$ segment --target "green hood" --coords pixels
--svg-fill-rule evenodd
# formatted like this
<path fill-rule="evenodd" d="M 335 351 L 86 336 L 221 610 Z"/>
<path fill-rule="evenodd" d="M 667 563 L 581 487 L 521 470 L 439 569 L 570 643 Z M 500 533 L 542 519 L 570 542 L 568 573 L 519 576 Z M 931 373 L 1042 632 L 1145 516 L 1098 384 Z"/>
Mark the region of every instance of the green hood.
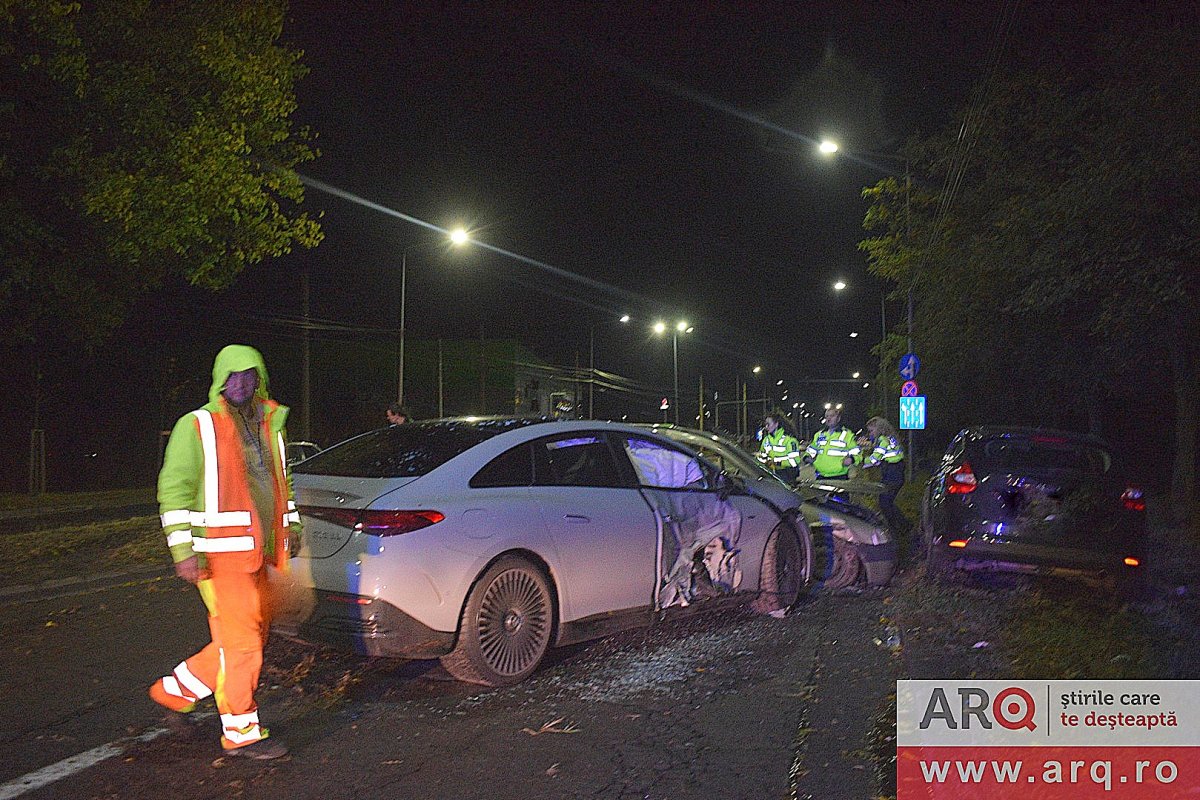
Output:
<path fill-rule="evenodd" d="M 267 371 L 261 354 L 252 347 L 244 345 L 227 345 L 217 354 L 213 368 L 213 380 L 209 393 L 209 402 L 217 404 L 228 377 L 232 373 L 255 368 L 259 376 L 259 384 L 255 396 L 262 400 L 269 399 Z"/>

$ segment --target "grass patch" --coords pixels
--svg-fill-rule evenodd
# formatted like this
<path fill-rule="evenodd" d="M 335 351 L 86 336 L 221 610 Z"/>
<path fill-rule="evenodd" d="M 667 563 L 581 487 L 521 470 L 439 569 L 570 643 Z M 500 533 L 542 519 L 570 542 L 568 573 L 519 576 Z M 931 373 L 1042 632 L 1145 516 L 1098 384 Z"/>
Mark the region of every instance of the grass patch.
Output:
<path fill-rule="evenodd" d="M 1150 679 L 1166 677 L 1169 664 L 1160 656 L 1170 650 L 1174 643 L 1163 641 L 1164 632 L 1133 607 L 1101 602 L 1087 597 L 1062 597 L 1062 587 L 1033 590 L 1020 597 L 1005 627 L 1005 650 L 1009 653 L 1014 673 L 1010 677 L 1017 680 L 1068 679 Z"/>
<path fill-rule="evenodd" d="M 154 487 L 87 492 L 46 493 L 39 495 L 32 495 L 25 493 L 0 493 L 0 510 L 32 510 L 50 511 L 94 506 L 113 507 L 141 504 L 152 504 L 156 502 L 155 497 L 156 491 Z"/>
<path fill-rule="evenodd" d="M 0 586 L 25 585 L 53 579 L 88 576 L 142 566 L 158 565 L 169 566 L 171 562 L 157 515 L 91 524 L 67 526 L 32 532 L 0 536 Z"/>

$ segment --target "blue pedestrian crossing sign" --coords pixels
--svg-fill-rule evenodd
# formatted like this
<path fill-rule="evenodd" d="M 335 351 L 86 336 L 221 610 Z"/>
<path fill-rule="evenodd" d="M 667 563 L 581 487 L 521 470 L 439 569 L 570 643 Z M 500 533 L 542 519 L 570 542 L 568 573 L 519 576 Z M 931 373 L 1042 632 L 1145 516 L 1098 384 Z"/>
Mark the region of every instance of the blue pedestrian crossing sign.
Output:
<path fill-rule="evenodd" d="M 914 380 L 918 373 L 920 368 L 920 361 L 915 353 L 908 353 L 899 358 L 899 374 L 904 380 L 909 381 Z"/>
<path fill-rule="evenodd" d="M 899 421 L 901 430 L 923 430 L 926 426 L 926 396 L 916 396 L 914 397 L 899 397 Z"/>

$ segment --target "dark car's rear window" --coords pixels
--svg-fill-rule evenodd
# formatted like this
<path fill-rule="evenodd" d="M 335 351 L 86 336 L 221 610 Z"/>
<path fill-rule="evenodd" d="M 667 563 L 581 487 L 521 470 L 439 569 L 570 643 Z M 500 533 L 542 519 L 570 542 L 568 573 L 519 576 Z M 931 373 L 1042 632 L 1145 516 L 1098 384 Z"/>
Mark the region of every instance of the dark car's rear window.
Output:
<path fill-rule="evenodd" d="M 983 451 L 977 456 L 982 466 L 1003 469 L 1007 471 L 1066 470 L 1090 474 L 1102 474 L 1108 471 L 1111 464 L 1111 455 L 1102 448 L 1078 442 L 1048 436 L 1044 437 L 1013 437 L 991 438 L 975 444 L 972 449 Z"/>
<path fill-rule="evenodd" d="M 427 473 L 474 446 L 504 431 L 529 424 L 528 420 L 486 420 L 475 422 L 456 421 L 402 424 L 369 432 L 340 443 L 298 464 L 294 471 L 299 474 L 308 474 L 366 478 L 415 477 Z"/>

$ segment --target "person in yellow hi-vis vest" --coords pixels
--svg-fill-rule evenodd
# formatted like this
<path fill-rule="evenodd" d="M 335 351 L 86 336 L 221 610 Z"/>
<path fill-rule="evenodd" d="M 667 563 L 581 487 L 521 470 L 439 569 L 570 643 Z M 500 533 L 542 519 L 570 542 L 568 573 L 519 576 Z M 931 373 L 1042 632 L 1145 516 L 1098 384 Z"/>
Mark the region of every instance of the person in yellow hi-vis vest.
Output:
<path fill-rule="evenodd" d="M 178 577 L 198 587 L 207 610 L 212 641 L 149 688 L 150 698 L 173 712 L 190 713 L 199 701 L 214 694 L 222 729 L 221 744 L 227 755 L 266 760 L 287 755 L 287 747 L 260 724 L 254 691 L 258 683 L 271 616 L 266 583 L 267 565 L 286 570 L 289 556 L 299 548 L 299 519 L 286 462 L 284 425 L 288 409 L 269 398 L 267 372 L 260 353 L 249 346 L 228 345 L 216 355 L 208 403 L 178 420 L 168 441 L 158 485 L 161 520 Z"/>
<path fill-rule="evenodd" d="M 800 461 L 800 446 L 798 440 L 783 428 L 779 414 L 771 413 L 764 416 L 764 430 L 757 458 L 780 479 L 789 484 L 794 483 L 798 476 Z"/>
<path fill-rule="evenodd" d="M 834 406 L 826 410 L 824 417 L 825 429 L 817 432 L 807 447 L 803 459 L 804 463 L 813 465 L 818 479 L 846 479 L 861 450 L 852 431 L 841 425 L 841 411 Z"/>

